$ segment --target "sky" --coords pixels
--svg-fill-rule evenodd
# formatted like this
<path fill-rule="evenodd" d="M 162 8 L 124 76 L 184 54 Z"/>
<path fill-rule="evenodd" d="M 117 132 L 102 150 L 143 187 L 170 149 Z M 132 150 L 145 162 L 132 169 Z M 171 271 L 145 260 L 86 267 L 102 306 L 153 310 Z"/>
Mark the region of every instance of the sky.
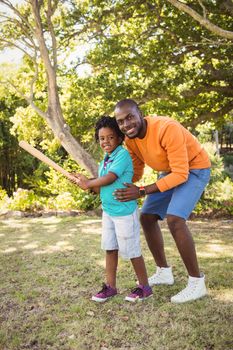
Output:
<path fill-rule="evenodd" d="M 15 49 L 11 48 L 13 49 L 4 49 L 2 52 L 0 49 L 0 64 L 5 63 L 13 64 L 18 66 L 21 62 L 23 55 L 22 51 L 16 48 Z M 77 58 L 82 59 L 85 55 L 86 52 L 90 49 L 90 45 L 88 44 L 83 44 L 85 45 L 81 45 L 74 51 L 76 52 L 72 52 L 68 58 L 66 56 L 66 62 L 68 66 L 72 61 L 76 61 Z M 91 69 L 89 65 L 85 64 L 78 67 L 77 66 L 77 71 L 80 77 L 84 77 L 90 74 L 91 74 Z M 22 3 L 24 1 L 20 0 L 10 0 L 13 5 Z M 0 4 L 0 11 L 2 11 L 8 13 L 7 7 Z"/>
<path fill-rule="evenodd" d="M 16 49 L 6 49 L 2 51 L 0 51 L 0 64 L 7 63 L 15 65 L 20 65 L 23 55 L 23 54 L 20 50 Z M 86 76 L 91 74 L 91 69 L 89 65 L 87 64 L 83 64 L 76 69 L 80 77 L 86 77 Z M 74 52 L 71 54 L 69 59 L 66 59 L 66 63 L 68 63 L 75 60 L 77 57 L 82 58 L 85 53 L 86 49 L 86 48 L 82 47 L 84 48 L 78 48 L 76 52 Z"/>
<path fill-rule="evenodd" d="M 0 64 L 5 63 L 19 64 L 22 58 L 22 52 L 21 54 L 20 50 L 14 49 L 6 49 L 2 51 L 0 51 Z"/>

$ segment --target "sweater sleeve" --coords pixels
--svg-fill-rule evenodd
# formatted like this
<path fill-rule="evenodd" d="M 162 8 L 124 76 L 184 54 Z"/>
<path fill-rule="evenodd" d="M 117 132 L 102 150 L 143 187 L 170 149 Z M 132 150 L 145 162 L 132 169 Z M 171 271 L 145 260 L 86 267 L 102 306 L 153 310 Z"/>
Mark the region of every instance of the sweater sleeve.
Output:
<path fill-rule="evenodd" d="M 133 177 L 132 181 L 135 182 L 139 181 L 141 178 L 144 172 L 145 163 L 139 157 L 135 150 L 130 144 L 126 142 L 126 145 L 132 159 L 133 163 L 134 174 Z"/>
<path fill-rule="evenodd" d="M 172 122 L 167 124 L 167 125 L 160 136 L 160 142 L 162 147 L 166 151 L 170 169 L 170 173 L 156 182 L 156 184 L 161 192 L 168 190 L 177 186 L 183 183 L 188 179 L 189 169 L 189 164 L 187 151 L 186 140 L 186 136 L 183 127 L 179 124 L 175 122 Z"/>

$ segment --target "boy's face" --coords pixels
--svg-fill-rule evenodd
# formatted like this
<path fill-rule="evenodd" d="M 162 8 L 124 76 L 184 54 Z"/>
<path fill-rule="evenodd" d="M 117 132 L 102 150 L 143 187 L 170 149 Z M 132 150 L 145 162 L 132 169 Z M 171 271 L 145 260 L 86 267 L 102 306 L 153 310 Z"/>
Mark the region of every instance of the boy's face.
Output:
<path fill-rule="evenodd" d="M 121 144 L 122 140 L 116 133 L 115 130 L 112 129 L 107 127 L 104 127 L 99 130 L 99 140 L 100 146 L 104 152 L 108 153 L 109 155 L 114 151 L 117 146 Z"/>

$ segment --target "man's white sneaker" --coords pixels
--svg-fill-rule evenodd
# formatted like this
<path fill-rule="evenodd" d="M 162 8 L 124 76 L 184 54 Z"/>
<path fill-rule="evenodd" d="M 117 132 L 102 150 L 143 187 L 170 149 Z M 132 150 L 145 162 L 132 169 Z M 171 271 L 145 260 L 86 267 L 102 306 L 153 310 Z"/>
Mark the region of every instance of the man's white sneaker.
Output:
<path fill-rule="evenodd" d="M 149 286 L 159 285 L 163 284 L 164 285 L 170 285 L 174 284 L 174 278 L 172 272 L 172 268 L 170 267 L 158 267 L 157 265 L 156 273 L 150 277 L 148 279 Z"/>
<path fill-rule="evenodd" d="M 207 290 L 205 284 L 205 277 L 202 273 L 201 277 L 197 278 L 195 277 L 189 276 L 188 283 L 187 287 L 171 298 L 171 302 L 174 303 L 183 303 L 199 299 L 207 295 Z"/>

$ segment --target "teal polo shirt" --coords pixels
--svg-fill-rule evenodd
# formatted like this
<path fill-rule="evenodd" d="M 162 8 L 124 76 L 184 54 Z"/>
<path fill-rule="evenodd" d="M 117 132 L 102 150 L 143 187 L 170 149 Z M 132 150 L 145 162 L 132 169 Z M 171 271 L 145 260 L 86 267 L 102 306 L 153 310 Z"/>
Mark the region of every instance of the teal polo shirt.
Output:
<path fill-rule="evenodd" d="M 137 201 L 135 200 L 130 201 L 126 202 L 119 202 L 114 198 L 113 193 L 116 189 L 125 188 L 124 183 L 132 183 L 133 171 L 133 166 L 131 157 L 128 151 L 120 145 L 112 152 L 110 156 L 106 154 L 103 161 L 99 164 L 99 177 L 103 176 L 110 172 L 114 173 L 118 178 L 111 184 L 104 186 L 100 187 L 100 196 L 103 210 L 110 216 L 124 216 L 132 214 L 135 210 L 137 206 Z"/>

